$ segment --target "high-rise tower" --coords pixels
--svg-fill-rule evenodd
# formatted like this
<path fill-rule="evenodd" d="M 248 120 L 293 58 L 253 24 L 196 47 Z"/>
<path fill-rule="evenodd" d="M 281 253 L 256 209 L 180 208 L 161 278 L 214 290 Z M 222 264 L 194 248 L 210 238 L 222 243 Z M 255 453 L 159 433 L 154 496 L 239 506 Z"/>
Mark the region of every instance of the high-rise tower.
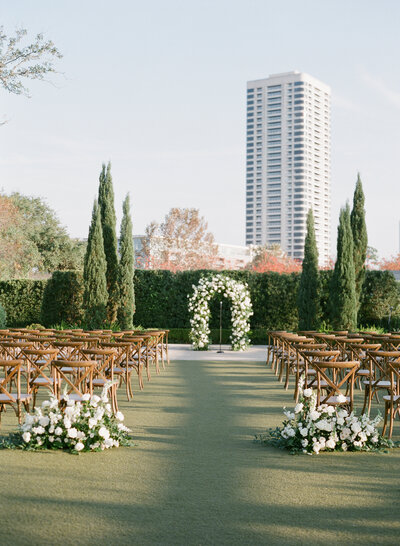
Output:
<path fill-rule="evenodd" d="M 330 88 L 326 85 L 309 75 L 295 71 L 271 76 L 265 79 L 247 82 L 247 140 L 246 169 L 246 244 L 264 245 L 278 243 L 289 256 L 302 260 L 304 253 L 307 211 L 312 207 L 314 213 L 316 237 L 320 264 L 326 264 L 330 254 L 330 157 L 331 127 Z"/>

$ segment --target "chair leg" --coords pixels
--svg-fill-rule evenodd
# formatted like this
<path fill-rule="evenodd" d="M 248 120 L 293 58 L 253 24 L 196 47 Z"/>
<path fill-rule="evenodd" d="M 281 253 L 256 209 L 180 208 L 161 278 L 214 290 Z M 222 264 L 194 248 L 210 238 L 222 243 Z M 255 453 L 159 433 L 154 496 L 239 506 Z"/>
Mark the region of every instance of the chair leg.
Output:
<path fill-rule="evenodd" d="M 387 425 L 387 421 L 389 409 L 389 404 L 386 400 L 385 405 L 385 409 L 384 414 L 385 412 L 384 421 L 382 432 L 382 436 L 384 436 L 386 431 Z"/>

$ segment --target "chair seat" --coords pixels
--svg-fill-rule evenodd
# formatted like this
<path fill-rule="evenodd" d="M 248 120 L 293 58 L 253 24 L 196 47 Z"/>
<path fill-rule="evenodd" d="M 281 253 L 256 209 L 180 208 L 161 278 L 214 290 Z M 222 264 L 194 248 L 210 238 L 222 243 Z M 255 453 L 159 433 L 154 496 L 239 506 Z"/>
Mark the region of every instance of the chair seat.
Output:
<path fill-rule="evenodd" d="M 5 394 L 1 393 L 3 394 L 0 394 L 0 404 L 5 403 L 13 403 L 9 396 Z M 25 393 L 21 393 L 20 395 L 20 399 L 22 402 L 25 401 L 29 400 L 31 398 L 31 394 Z M 11 393 L 11 394 L 17 401 L 17 394 L 15 393 Z"/>
<path fill-rule="evenodd" d="M 329 405 L 333 405 L 349 403 L 350 401 L 350 397 L 345 397 L 346 399 L 346 401 L 339 402 L 341 401 L 338 400 L 338 396 L 331 396 L 325 403 Z"/>
<path fill-rule="evenodd" d="M 32 381 L 32 384 L 41 385 L 52 384 L 54 383 L 54 379 L 52 378 L 38 377 Z"/>
<path fill-rule="evenodd" d="M 93 382 L 93 386 L 104 386 L 106 384 L 106 380 L 99 378 L 95 379 L 93 379 L 92 384 Z"/>
<path fill-rule="evenodd" d="M 59 369 L 64 373 L 73 373 L 77 370 L 75 368 L 69 367 L 63 367 Z"/>
<path fill-rule="evenodd" d="M 376 381 L 364 380 L 363 383 L 365 385 L 371 385 L 377 388 L 381 387 L 382 388 L 388 388 L 391 386 L 391 382 L 389 381 L 384 380 L 380 381 Z"/>
<path fill-rule="evenodd" d="M 356 370 L 356 375 L 369 376 L 369 370 L 365 369 L 361 369 L 357 371 Z"/>
<path fill-rule="evenodd" d="M 392 397 L 394 402 L 399 402 L 400 400 L 400 395 L 396 395 Z M 391 400 L 391 396 L 389 395 L 385 395 L 382 397 L 385 401 L 389 401 Z"/>

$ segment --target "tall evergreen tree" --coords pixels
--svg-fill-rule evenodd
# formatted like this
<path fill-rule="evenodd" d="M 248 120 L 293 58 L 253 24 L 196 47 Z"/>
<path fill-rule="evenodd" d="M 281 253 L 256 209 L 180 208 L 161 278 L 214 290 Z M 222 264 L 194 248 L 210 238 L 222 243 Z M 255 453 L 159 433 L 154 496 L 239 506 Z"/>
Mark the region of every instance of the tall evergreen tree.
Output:
<path fill-rule="evenodd" d="M 133 276 L 134 276 L 134 249 L 132 231 L 132 223 L 130 213 L 130 200 L 128 194 L 123 203 L 123 216 L 121 225 L 120 240 L 119 286 L 119 290 L 120 300 L 118 312 L 118 321 L 121 329 L 130 329 L 133 325 L 133 317 L 135 304 Z"/>
<path fill-rule="evenodd" d="M 97 201 L 94 202 L 91 224 L 89 230 L 88 243 L 84 263 L 84 288 L 83 305 L 85 313 L 85 321 L 87 328 L 104 328 L 107 318 L 107 306 L 108 296 L 106 282 L 106 264 L 101 223 L 100 212 Z"/>
<path fill-rule="evenodd" d="M 116 231 L 116 218 L 114 204 L 114 194 L 111 173 L 111 165 L 109 162 L 107 167 L 103 164 L 101 173 L 99 179 L 99 196 L 98 201 L 100 210 L 104 244 L 104 249 L 107 265 L 107 275 L 106 273 L 108 295 L 107 314 L 108 320 L 110 324 L 116 321 L 117 315 L 119 295 L 118 292 L 118 247 Z"/>
<path fill-rule="evenodd" d="M 354 262 L 353 257 L 353 239 L 350 221 L 350 209 L 348 203 L 345 208 L 341 209 L 338 228 L 337 251 L 337 258 L 332 279 L 330 298 L 331 300 L 331 309 L 332 321 L 334 328 L 339 329 L 343 328 L 353 330 L 356 326 L 357 310 L 355 280 Z"/>
<path fill-rule="evenodd" d="M 360 175 L 358 174 L 356 186 L 353 199 L 353 206 L 350 219 L 353 238 L 353 254 L 355 273 L 356 291 L 357 313 L 360 305 L 360 296 L 365 277 L 365 263 L 367 252 L 368 241 L 364 207 L 365 201 Z"/>
<path fill-rule="evenodd" d="M 310 209 L 307 216 L 307 230 L 304 249 L 304 256 L 297 300 L 299 317 L 299 329 L 304 330 L 311 330 L 316 328 L 320 309 L 319 300 L 319 283 L 318 260 L 318 253 L 315 234 L 313 210 Z"/>

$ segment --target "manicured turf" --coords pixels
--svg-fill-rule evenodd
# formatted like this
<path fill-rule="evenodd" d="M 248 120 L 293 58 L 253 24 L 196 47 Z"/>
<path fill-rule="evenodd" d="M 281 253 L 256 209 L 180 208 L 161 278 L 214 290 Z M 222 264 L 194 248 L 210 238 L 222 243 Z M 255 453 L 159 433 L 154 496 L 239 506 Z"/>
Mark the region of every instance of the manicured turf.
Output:
<path fill-rule="evenodd" d="M 31 453 L 15 451 L 0 451 L 1 517 L 0 544 L 88 544 L 181 545 L 336 544 L 341 542 L 367 544 L 395 544 L 400 542 L 400 449 L 386 454 L 323 454 L 319 456 L 293 456 L 252 442 L 252 436 L 268 427 L 280 424 L 282 405 L 292 406 L 291 393 L 284 391 L 270 371 L 262 364 L 181 362 L 174 363 L 149 383 L 128 405 L 121 393 L 121 410 L 126 414 L 126 424 L 133 429 L 137 447 L 76 456 L 60 453 Z M 3 419 L 2 433 L 13 429 L 15 418 L 9 410 Z"/>

